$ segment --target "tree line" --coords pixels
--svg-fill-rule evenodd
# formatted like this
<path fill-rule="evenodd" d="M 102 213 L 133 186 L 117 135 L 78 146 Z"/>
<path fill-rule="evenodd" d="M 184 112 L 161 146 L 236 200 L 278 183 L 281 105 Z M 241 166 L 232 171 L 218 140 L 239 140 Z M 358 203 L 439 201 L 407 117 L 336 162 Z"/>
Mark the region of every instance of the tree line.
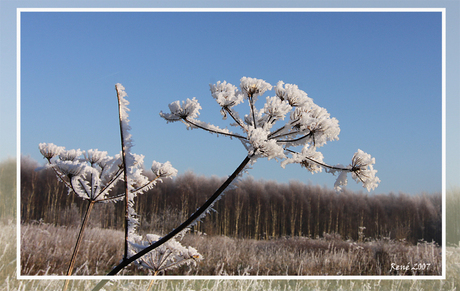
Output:
<path fill-rule="evenodd" d="M 413 196 L 401 193 L 371 195 L 346 191 L 337 194 L 333 189 L 292 181 L 288 183 L 280 183 L 273 181 L 255 180 L 250 177 L 242 178 L 232 189 L 227 190 L 221 199 L 217 201 L 210 213 L 193 227 L 193 231 L 214 235 L 259 239 L 266 239 L 290 236 L 322 237 L 325 233 L 337 233 L 344 239 L 363 240 L 367 238 L 380 238 L 403 239 L 414 244 L 419 240 L 442 242 L 441 194 L 422 194 Z M 136 208 L 141 224 L 141 231 L 165 234 L 187 218 L 221 185 L 225 178 L 199 176 L 191 172 L 187 172 L 171 180 L 166 180 L 147 192 L 137 197 Z M 21 161 L 21 222 L 41 221 L 58 225 L 79 225 L 87 202 L 72 193 L 68 193 L 65 187 L 59 182 L 51 169 L 35 171 L 39 163 L 27 157 L 23 157 Z M 122 229 L 124 221 L 124 204 L 119 202 L 96 205 L 90 218 L 92 224 L 99 227 Z M 121 185 L 118 192 L 122 192 Z"/>

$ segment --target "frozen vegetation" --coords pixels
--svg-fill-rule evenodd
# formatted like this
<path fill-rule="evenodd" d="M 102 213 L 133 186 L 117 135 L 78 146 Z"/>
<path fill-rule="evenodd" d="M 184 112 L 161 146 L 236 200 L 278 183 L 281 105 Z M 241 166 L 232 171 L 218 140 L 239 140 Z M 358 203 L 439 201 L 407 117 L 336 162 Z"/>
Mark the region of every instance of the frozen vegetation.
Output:
<path fill-rule="evenodd" d="M 96 149 L 68 149 L 49 143 L 40 143 L 38 148 L 48 163 L 38 172 L 24 172 L 21 188 L 21 275 L 115 275 L 120 273 L 127 275 L 236 275 L 437 275 L 441 273 L 441 251 L 436 242 L 423 239 L 437 234 L 430 229 L 437 227 L 440 204 L 436 197 L 423 196 L 413 211 L 407 213 L 391 226 L 388 211 L 376 204 L 377 211 L 365 212 L 369 207 L 341 205 L 338 199 L 319 190 L 315 195 L 305 193 L 299 185 L 280 186 L 278 192 L 263 196 L 264 191 L 240 192 L 246 181 L 241 177 L 258 158 L 276 159 L 284 169 L 286 164 L 297 163 L 311 173 L 325 171 L 338 177 L 333 188 L 344 197 L 348 174 L 368 191 L 376 188 L 380 181 L 374 168 L 375 159 L 358 148 L 348 165 L 323 163 L 323 155 L 317 150 L 328 142 L 338 140 L 339 122 L 295 85 L 279 81 L 275 87 L 261 79 L 242 77 L 238 88 L 225 81 L 210 85 L 211 96 L 218 102 L 224 119 L 231 118 L 235 132 L 209 124 L 198 119 L 201 106 L 195 98 L 170 103 L 168 112 L 159 112 L 167 122 L 183 122 L 188 129 L 198 129 L 239 140 L 247 151 L 247 156 L 227 179 L 216 178 L 201 197 L 190 195 L 196 185 L 191 181 L 169 192 L 179 201 L 180 207 L 160 201 L 162 188 L 174 185 L 163 179 L 176 177 L 177 172 L 170 163 L 153 162 L 149 174 L 144 167 L 143 155 L 133 154 L 125 89 L 120 83 L 115 86 L 118 101 L 121 151 L 114 156 Z M 246 101 L 249 113 L 242 117 L 234 108 Z M 49 207 L 40 209 L 33 201 L 44 195 Z M 92 289 L 112 288 L 109 279 L 100 282 Z M 220 281 L 200 281 L 211 289 L 216 288 Z M 62 289 L 75 288 L 76 283 L 66 279 Z M 161 282 L 149 281 L 147 289 L 160 287 Z M 271 281 L 250 286 L 256 288 L 272 286 Z M 264 106 L 257 109 L 256 102 L 259 97 L 265 98 Z M 369 200 L 366 195 L 360 194 L 360 201 L 367 205 Z M 69 195 L 65 199 L 59 198 L 65 188 Z M 72 222 L 72 217 L 82 217 L 81 223 Z M 54 184 L 47 176 L 51 171 L 55 176 Z M 95 215 L 101 225 L 90 222 Z M 273 89 L 275 95 L 262 97 Z M 300 285 L 285 285 L 296 290 Z M 254 205 L 253 212 L 248 211 L 248 205 Z M 231 199 L 221 200 L 224 193 Z M 46 194 L 40 184 L 49 188 Z M 185 287 L 178 284 L 167 288 Z M 276 189 L 269 184 L 266 189 Z"/>

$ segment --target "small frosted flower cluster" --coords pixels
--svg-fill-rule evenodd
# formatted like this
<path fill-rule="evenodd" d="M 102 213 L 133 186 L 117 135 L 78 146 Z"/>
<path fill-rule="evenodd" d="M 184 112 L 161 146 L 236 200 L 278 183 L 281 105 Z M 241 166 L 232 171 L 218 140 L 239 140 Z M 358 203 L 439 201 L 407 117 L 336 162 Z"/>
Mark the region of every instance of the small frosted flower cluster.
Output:
<path fill-rule="evenodd" d="M 143 256 L 135 262 L 138 265 L 149 270 L 155 274 L 179 267 L 185 264 L 188 265 L 192 264 L 196 266 L 196 263 L 203 259 L 202 255 L 198 253 L 196 249 L 192 247 L 185 247 L 173 238 L 165 243 Z M 160 236 L 153 234 L 147 234 L 146 239 L 137 243 L 131 243 L 133 254 L 141 251 L 147 247 L 160 240 Z"/>
<path fill-rule="evenodd" d="M 156 177 L 160 179 L 163 178 L 167 178 L 172 177 L 177 175 L 177 169 L 173 168 L 170 162 L 169 161 L 165 163 L 161 163 L 154 161 L 151 168 L 152 172 L 156 175 Z"/>
<path fill-rule="evenodd" d="M 229 116 L 235 121 L 229 125 L 239 128 L 242 133 L 236 133 L 198 120 L 199 112 L 202 108 L 195 97 L 182 102 L 176 101 L 169 105 L 170 113 L 159 112 L 161 116 L 168 122 L 182 121 L 188 129 L 199 128 L 217 134 L 239 139 L 247 149 L 249 155 L 254 161 L 258 158 L 263 157 L 280 160 L 282 168 L 291 163 L 297 163 L 312 173 L 321 172 L 323 168 L 332 173 L 340 172 L 335 186 L 338 190 L 346 184 L 346 172 L 352 172 L 353 179 L 363 183 L 364 187 L 369 190 L 376 188 L 380 181 L 375 175 L 376 171 L 372 166 L 375 161 L 359 150 L 352 159 L 352 166 L 347 167 L 326 165 L 323 161 L 323 155 L 316 150 L 330 141 L 338 140 L 340 131 L 338 120 L 330 116 L 326 109 L 315 104 L 311 98 L 295 84 L 286 84 L 281 80 L 274 87 L 265 81 L 260 79 L 242 77 L 239 88 L 225 81 L 210 85 L 211 95 L 221 107 L 221 113 L 224 119 Z M 248 99 L 250 113 L 241 118 L 233 108 Z M 266 96 L 264 106 L 258 110 L 255 106 L 257 99 L 274 88 L 275 96 Z M 273 130 L 274 125 L 280 121 L 285 121 L 282 125 Z M 302 147 L 300 152 L 290 149 L 298 146 Z"/>
<path fill-rule="evenodd" d="M 180 101 L 176 101 L 168 105 L 171 112 L 170 114 L 165 114 L 164 118 L 170 122 L 178 121 L 188 117 L 193 119 L 199 116 L 199 110 L 202 109 L 198 102 L 197 102 L 196 98 L 192 98 L 194 99 L 188 99 L 181 104 Z"/>
<path fill-rule="evenodd" d="M 351 169 L 352 177 L 356 182 L 362 182 L 364 187 L 368 189 L 368 190 L 373 189 L 377 187 L 380 180 L 375 175 L 377 170 L 373 169 L 373 165 L 375 164 L 375 158 L 373 158 L 368 154 L 359 149 L 358 148 L 358 152 L 355 153 L 352 159 Z"/>
<path fill-rule="evenodd" d="M 65 150 L 65 147 L 57 146 L 52 143 L 40 143 L 39 148 L 40 152 L 48 161 L 47 167 L 53 168 L 60 180 L 64 182 L 68 189 L 84 199 L 103 202 L 119 200 L 123 198 L 122 194 L 118 195 L 109 195 L 111 190 L 118 182 L 123 180 L 122 156 L 119 154 L 114 157 L 108 155 L 107 151 L 100 151 L 96 149 L 91 149 L 87 151 L 75 150 Z M 157 179 L 152 182 L 146 182 L 146 176 L 140 176 L 140 172 L 143 168 L 143 156 L 134 154 L 134 163 L 133 167 L 140 170 L 140 171 L 132 171 L 139 176 L 132 176 L 131 181 L 135 182 L 133 193 L 139 194 L 149 189 L 158 181 L 162 178 L 170 178 L 177 175 L 177 170 L 173 168 L 169 162 L 164 163 L 164 164 L 154 161 L 152 165 L 152 169 Z"/>

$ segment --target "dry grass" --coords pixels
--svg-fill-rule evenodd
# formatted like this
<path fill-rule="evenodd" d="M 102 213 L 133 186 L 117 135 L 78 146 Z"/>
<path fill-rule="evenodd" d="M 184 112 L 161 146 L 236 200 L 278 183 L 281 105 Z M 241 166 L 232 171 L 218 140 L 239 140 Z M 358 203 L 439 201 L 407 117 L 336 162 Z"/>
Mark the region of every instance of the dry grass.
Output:
<path fill-rule="evenodd" d="M 341 240 L 339 236 L 326 234 L 324 238 L 312 239 L 304 237 L 285 238 L 266 241 L 260 241 L 225 237 L 187 236 L 184 240 L 184 244 L 194 246 L 205 258 L 194 273 L 198 275 L 279 275 L 303 276 L 320 275 L 440 275 L 442 266 L 441 259 L 441 249 L 432 243 L 422 242 L 415 246 L 391 240 L 370 241 L 361 243 Z M 430 264 L 429 268 L 422 270 L 397 271 L 391 268 L 391 263 L 402 266 L 408 264 L 412 267 L 420 263 Z"/>
<path fill-rule="evenodd" d="M 48 224 L 40 223 L 21 225 L 21 275 L 65 275 L 72 253 L 78 233 L 78 228 L 74 227 L 55 226 Z M 122 232 L 113 230 L 94 228 L 88 228 L 83 237 L 82 246 L 79 251 L 76 262 L 73 275 L 104 275 L 108 273 L 113 266 L 117 265 L 119 261 L 123 256 L 123 245 L 124 241 Z M 130 268 L 129 271 L 136 273 L 135 268 Z"/>
<path fill-rule="evenodd" d="M 155 280 L 152 290 L 170 290 L 174 291 L 209 290 L 215 291 L 220 290 L 224 291 L 235 290 L 263 290 L 272 291 L 329 290 L 410 290 L 416 291 L 429 290 L 457 290 L 460 282 L 460 247 L 448 247 L 446 251 L 447 255 L 447 280 L 402 280 L 397 279 L 393 280 L 282 280 L 224 280 L 220 279 L 214 280 Z M 60 290 L 65 280 L 16 280 L 16 226 L 14 222 L 4 224 L 0 224 L 0 249 L 1 253 L 0 268 L 0 290 L 29 290 L 46 291 Z M 146 290 L 151 282 L 147 280 L 117 280 L 104 287 L 108 291 L 117 290 Z M 92 280 L 73 280 L 71 284 L 71 290 L 90 290 L 99 282 Z"/>
<path fill-rule="evenodd" d="M 205 258 L 196 268 L 184 267 L 168 272 L 167 275 L 308 275 L 441 275 L 441 249 L 434 244 L 423 242 L 416 246 L 390 240 L 371 241 L 359 243 L 341 240 L 338 235 L 327 235 L 323 238 L 317 239 L 298 237 L 264 241 L 258 241 L 250 239 L 236 239 L 222 236 L 188 235 L 184 238 L 183 244 L 195 247 Z M 58 227 L 47 224 L 30 224 L 21 226 L 21 275 L 64 275 L 71 254 L 77 231 L 74 227 Z M 122 258 L 123 233 L 119 231 L 94 228 L 89 228 L 85 234 L 83 243 L 76 264 L 76 275 L 104 275 Z M 391 263 L 413 267 L 418 263 L 430 264 L 426 270 L 410 271 L 399 271 L 391 268 Z M 133 266 L 125 271 L 125 274 L 147 274 Z"/>

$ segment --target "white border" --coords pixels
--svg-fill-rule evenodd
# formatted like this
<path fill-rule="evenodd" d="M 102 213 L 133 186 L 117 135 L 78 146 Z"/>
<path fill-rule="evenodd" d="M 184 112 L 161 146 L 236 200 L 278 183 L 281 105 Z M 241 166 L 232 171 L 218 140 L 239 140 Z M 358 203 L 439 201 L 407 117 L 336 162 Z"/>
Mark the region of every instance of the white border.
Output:
<path fill-rule="evenodd" d="M 446 280 L 446 182 L 446 8 L 17 8 L 17 123 L 17 236 L 17 279 L 26 279 L 47 280 L 51 279 L 94 280 L 104 280 L 108 278 L 118 280 L 152 280 L 151 276 L 50 276 L 26 276 L 20 275 L 20 240 L 21 236 L 20 229 L 20 187 L 20 163 L 21 159 L 20 134 L 20 122 L 21 70 L 21 12 L 28 12 L 442 12 L 442 18 L 442 241 L 442 276 L 362 276 L 358 275 L 350 276 L 230 276 L 157 276 L 155 280 L 220 280 L 224 279 L 235 280 L 397 280 Z"/>

